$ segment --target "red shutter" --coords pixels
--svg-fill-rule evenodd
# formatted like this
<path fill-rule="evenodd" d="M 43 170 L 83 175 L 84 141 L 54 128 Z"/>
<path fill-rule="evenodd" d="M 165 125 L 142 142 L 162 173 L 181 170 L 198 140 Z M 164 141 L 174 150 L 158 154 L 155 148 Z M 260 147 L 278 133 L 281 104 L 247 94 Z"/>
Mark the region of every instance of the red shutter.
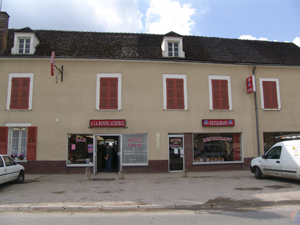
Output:
<path fill-rule="evenodd" d="M 28 127 L 27 145 L 27 154 L 26 159 L 29 160 L 36 160 L 36 153 L 37 137 L 37 127 Z"/>
<path fill-rule="evenodd" d="M 112 109 L 118 109 L 118 78 L 110 78 L 109 81 L 109 108 Z"/>
<path fill-rule="evenodd" d="M 229 109 L 229 105 L 228 90 L 228 81 L 226 80 L 212 80 L 212 91 L 213 105 L 213 109 Z"/>
<path fill-rule="evenodd" d="M 118 78 L 100 78 L 100 106 L 99 104 L 100 109 L 118 109 Z"/>
<path fill-rule="evenodd" d="M 175 93 L 174 79 L 166 79 L 167 93 L 167 109 L 175 109 L 175 95 L 174 91 Z"/>
<path fill-rule="evenodd" d="M 11 95 L 10 109 L 28 109 L 29 103 L 29 96 L 30 82 L 30 78 L 12 78 Z"/>
<path fill-rule="evenodd" d="M 264 104 L 264 108 L 269 109 L 277 109 L 278 107 L 277 90 L 276 86 L 276 82 L 274 81 L 263 81 L 263 86 Z"/>
<path fill-rule="evenodd" d="M 0 127 L 0 154 L 7 154 L 7 150 L 8 136 L 8 127 Z"/>
<path fill-rule="evenodd" d="M 167 109 L 184 109 L 184 90 L 183 83 L 184 83 L 183 79 L 166 79 L 167 93 Z"/>

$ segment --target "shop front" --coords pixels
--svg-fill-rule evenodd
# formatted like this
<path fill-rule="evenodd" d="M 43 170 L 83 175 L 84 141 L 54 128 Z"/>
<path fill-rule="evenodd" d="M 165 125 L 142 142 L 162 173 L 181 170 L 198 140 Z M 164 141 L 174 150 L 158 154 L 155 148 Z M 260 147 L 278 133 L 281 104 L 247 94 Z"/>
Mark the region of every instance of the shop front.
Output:
<path fill-rule="evenodd" d="M 148 145 L 147 147 L 148 138 L 148 134 L 68 134 L 68 152 L 67 169 L 69 173 L 83 172 L 86 167 L 90 167 L 94 175 L 98 172 L 105 172 L 106 166 L 105 153 L 107 142 L 112 149 L 111 172 L 117 172 L 122 171 L 125 167 L 144 166 L 148 166 Z"/>

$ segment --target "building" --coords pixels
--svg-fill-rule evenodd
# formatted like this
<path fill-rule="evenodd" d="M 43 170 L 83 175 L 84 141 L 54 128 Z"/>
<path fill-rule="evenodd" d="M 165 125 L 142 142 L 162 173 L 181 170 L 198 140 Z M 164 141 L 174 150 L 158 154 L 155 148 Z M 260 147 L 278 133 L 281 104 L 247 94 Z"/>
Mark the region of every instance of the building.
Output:
<path fill-rule="evenodd" d="M 275 137 L 280 135 L 300 132 L 300 122 L 297 117 L 300 111 L 299 89 L 300 79 L 300 48 L 291 43 L 240 40 L 208 37 L 184 36 L 171 32 L 165 35 L 68 31 L 19 29 L 8 29 L 9 14 L 0 11 L 0 153 L 16 156 L 15 160 L 24 165 L 28 173 L 83 173 L 86 167 L 91 167 L 95 173 L 104 171 L 105 162 L 103 154 L 104 143 L 110 143 L 114 150 L 113 163 L 113 171 L 136 172 L 157 172 L 180 171 L 234 170 L 249 169 L 250 160 L 276 141 Z M 256 93 L 247 94 L 247 81 L 253 74 L 257 89 Z M 21 153 L 25 157 L 21 160 L 17 158 Z M 53 50 L 55 57 L 50 64 Z"/>

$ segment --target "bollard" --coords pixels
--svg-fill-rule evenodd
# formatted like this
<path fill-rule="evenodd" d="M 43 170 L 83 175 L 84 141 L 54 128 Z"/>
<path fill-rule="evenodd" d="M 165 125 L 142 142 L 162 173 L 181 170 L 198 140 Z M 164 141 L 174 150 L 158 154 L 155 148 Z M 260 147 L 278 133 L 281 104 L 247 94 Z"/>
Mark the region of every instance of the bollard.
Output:
<path fill-rule="evenodd" d="M 182 177 L 185 178 L 187 178 L 187 170 L 185 169 L 183 169 L 182 173 Z"/>
<path fill-rule="evenodd" d="M 91 180 L 91 174 L 90 167 L 86 167 L 85 172 L 85 180 Z"/>
<path fill-rule="evenodd" d="M 119 171 L 119 177 L 120 181 L 122 179 L 124 179 L 124 173 L 121 171 Z"/>

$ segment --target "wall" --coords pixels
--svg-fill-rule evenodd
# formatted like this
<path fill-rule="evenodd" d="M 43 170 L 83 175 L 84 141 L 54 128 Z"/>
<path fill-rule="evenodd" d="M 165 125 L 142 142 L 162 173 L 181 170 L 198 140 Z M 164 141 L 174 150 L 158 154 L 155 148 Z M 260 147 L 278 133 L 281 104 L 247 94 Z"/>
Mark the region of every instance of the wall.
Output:
<path fill-rule="evenodd" d="M 168 158 L 168 133 L 242 133 L 243 157 L 250 158 L 257 156 L 254 95 L 246 93 L 246 78 L 252 74 L 253 66 L 204 64 L 198 63 L 157 62 L 106 60 L 88 60 L 56 59 L 56 66 L 64 65 L 64 80 L 60 83 L 60 74 L 57 84 L 54 77 L 50 77 L 50 58 L 45 59 L 0 59 L 0 70 L 0 125 L 3 126 L 7 123 L 26 122 L 38 127 L 37 160 L 65 161 L 67 157 L 67 133 L 104 134 L 148 133 L 148 158 L 154 166 L 156 161 L 161 160 L 165 163 Z M 281 111 L 267 112 L 259 111 L 259 120 L 261 124 L 261 138 L 263 131 L 298 130 L 297 109 L 299 100 L 294 98 L 299 91 L 295 82 L 299 69 L 279 68 L 265 68 L 256 68 L 257 77 L 269 77 L 280 78 L 281 98 L 283 107 Z M 8 77 L 8 73 L 34 73 L 33 102 L 33 111 L 5 111 Z M 97 73 L 122 73 L 122 111 L 95 111 L 96 99 L 96 79 Z M 163 110 L 163 74 L 185 74 L 187 78 L 188 110 Z M 231 77 L 233 111 L 210 111 L 209 106 L 208 75 L 226 75 Z M 89 128 L 89 119 L 126 119 L 126 128 Z M 202 119 L 235 119 L 235 127 L 202 127 Z M 160 133 L 161 141 L 159 150 L 156 149 L 156 133 Z M 285 79 L 287 74 L 290 79 Z"/>

